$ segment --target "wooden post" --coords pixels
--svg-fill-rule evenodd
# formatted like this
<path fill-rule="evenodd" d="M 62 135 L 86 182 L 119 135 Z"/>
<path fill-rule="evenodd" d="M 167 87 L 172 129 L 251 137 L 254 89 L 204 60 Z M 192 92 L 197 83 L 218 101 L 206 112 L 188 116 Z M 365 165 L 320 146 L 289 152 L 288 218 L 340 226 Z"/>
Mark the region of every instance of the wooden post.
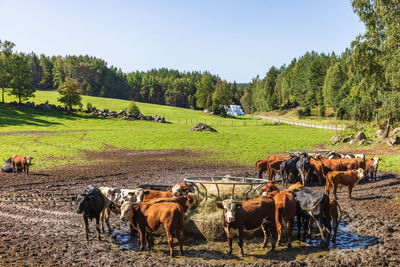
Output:
<path fill-rule="evenodd" d="M 385 132 L 383 136 L 383 139 L 385 139 L 389 136 L 390 126 L 391 119 L 392 115 L 393 114 L 389 113 L 389 116 Z"/>

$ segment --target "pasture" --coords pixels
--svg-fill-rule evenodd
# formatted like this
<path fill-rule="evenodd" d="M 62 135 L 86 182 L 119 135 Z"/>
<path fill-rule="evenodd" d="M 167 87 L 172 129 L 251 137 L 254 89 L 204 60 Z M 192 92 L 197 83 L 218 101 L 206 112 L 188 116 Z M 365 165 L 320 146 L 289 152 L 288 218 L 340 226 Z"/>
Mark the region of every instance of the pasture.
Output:
<path fill-rule="evenodd" d="M 83 155 L 83 151 L 101 151 L 107 149 L 133 149 L 137 150 L 184 149 L 204 153 L 202 160 L 222 163 L 226 162 L 243 165 L 252 165 L 258 159 L 265 158 L 267 154 L 284 152 L 288 150 L 299 149 L 310 149 L 317 145 L 327 142 L 334 132 L 304 128 L 296 128 L 285 125 L 266 123 L 250 117 L 238 118 L 223 118 L 197 111 L 173 107 L 141 103 L 137 103 L 143 115 L 163 115 L 170 124 L 162 124 L 145 121 L 127 121 L 120 119 L 116 119 L 93 117 L 86 114 L 68 114 L 59 112 L 45 111 L 22 107 L 17 110 L 7 105 L 0 105 L 0 157 L 7 158 L 13 154 L 30 154 L 34 155 L 35 168 L 42 169 L 52 166 L 66 165 L 71 163 L 88 164 Z M 127 107 L 129 102 L 123 100 L 89 97 L 84 97 L 84 102 L 89 101 L 98 108 L 105 108 L 118 111 Z M 41 104 L 46 98 L 51 103 L 56 103 L 57 92 L 37 91 L 34 101 Z M 207 123 L 216 129 L 218 133 L 200 132 L 193 132 L 188 130 L 199 122 Z"/>

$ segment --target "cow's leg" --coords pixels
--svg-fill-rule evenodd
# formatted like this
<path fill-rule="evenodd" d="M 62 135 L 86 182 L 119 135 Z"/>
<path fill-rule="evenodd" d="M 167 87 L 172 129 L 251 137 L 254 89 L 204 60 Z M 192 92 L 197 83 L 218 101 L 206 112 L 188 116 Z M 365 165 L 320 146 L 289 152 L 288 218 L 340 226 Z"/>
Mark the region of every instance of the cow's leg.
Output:
<path fill-rule="evenodd" d="M 101 231 L 103 232 L 105 231 L 104 227 L 105 211 L 107 209 L 103 209 L 100 214 L 101 227 Z"/>
<path fill-rule="evenodd" d="M 111 228 L 109 220 L 110 220 L 110 216 L 111 212 L 110 209 L 107 208 L 105 211 L 105 218 L 107 226 L 108 226 L 109 232 L 110 233 L 112 232 L 112 228 Z M 104 232 L 104 229 L 103 230 Z"/>
<path fill-rule="evenodd" d="M 313 221 L 311 218 L 308 222 L 308 235 L 311 236 L 312 231 L 312 227 Z"/>
<path fill-rule="evenodd" d="M 326 179 L 325 190 L 325 194 L 329 195 L 330 193 L 330 184 L 328 178 Z"/>
<path fill-rule="evenodd" d="M 294 220 L 292 219 L 288 219 L 286 222 L 286 228 L 288 244 L 288 248 L 291 248 L 292 247 L 291 243 L 292 237 L 292 233 Z"/>
<path fill-rule="evenodd" d="M 244 256 L 243 247 L 243 228 L 241 227 L 240 226 L 238 230 L 239 232 L 239 239 L 238 244 L 240 248 L 240 252 L 241 251 L 239 256 L 242 257 Z"/>
<path fill-rule="evenodd" d="M 96 225 L 97 237 L 99 241 L 101 241 L 100 222 L 100 216 L 98 216 L 100 215 L 96 216 Z"/>
<path fill-rule="evenodd" d="M 302 216 L 300 210 L 300 206 L 299 208 L 298 203 L 296 203 L 296 210 L 297 224 L 297 228 L 298 232 L 297 233 L 297 239 L 300 239 L 301 235 L 301 226 Z"/>
<path fill-rule="evenodd" d="M 27 166 L 27 169 L 26 174 L 29 175 L 29 166 Z"/>
<path fill-rule="evenodd" d="M 279 208 L 276 208 L 275 213 L 276 222 L 278 238 L 278 245 L 281 245 L 282 229 L 282 222 L 283 210 L 280 206 Z"/>
<path fill-rule="evenodd" d="M 228 226 L 226 227 L 224 227 L 224 228 L 226 235 L 229 246 L 229 250 L 228 254 L 232 254 L 232 239 L 230 233 L 230 227 Z"/>
<path fill-rule="evenodd" d="M 140 246 L 139 251 L 144 251 L 145 244 L 145 240 L 146 234 L 144 227 L 140 227 L 139 230 L 139 234 Z"/>
<path fill-rule="evenodd" d="M 268 234 L 267 229 L 268 231 L 266 223 L 264 222 L 263 221 L 261 225 L 264 236 L 263 245 L 262 243 L 262 248 L 264 248 L 268 245 L 267 244 L 269 237 L 269 232 Z"/>
<path fill-rule="evenodd" d="M 303 239 L 306 239 L 307 235 L 308 237 L 307 232 L 307 228 L 309 224 L 309 223 L 311 220 L 310 216 L 306 215 L 304 218 L 303 231 Z"/>
<path fill-rule="evenodd" d="M 83 215 L 85 227 L 85 232 L 87 241 L 89 242 L 89 231 L 88 218 L 84 215 Z"/>
<path fill-rule="evenodd" d="M 170 249 L 170 257 L 174 257 L 173 240 L 173 235 L 171 231 L 170 231 L 171 226 L 169 227 L 167 227 L 165 226 L 166 233 L 169 247 Z"/>
<path fill-rule="evenodd" d="M 180 248 L 180 255 L 183 256 L 184 254 L 183 250 L 183 246 L 184 230 L 182 229 L 180 230 L 178 230 L 178 240 Z"/>
<path fill-rule="evenodd" d="M 351 192 L 352 194 L 353 185 L 349 185 L 348 188 L 349 193 L 348 191 L 349 196 L 349 199 L 352 199 Z"/>
<path fill-rule="evenodd" d="M 133 224 L 133 223 L 130 222 L 129 224 L 130 230 L 130 236 L 134 236 L 137 232 L 137 230 Z"/>

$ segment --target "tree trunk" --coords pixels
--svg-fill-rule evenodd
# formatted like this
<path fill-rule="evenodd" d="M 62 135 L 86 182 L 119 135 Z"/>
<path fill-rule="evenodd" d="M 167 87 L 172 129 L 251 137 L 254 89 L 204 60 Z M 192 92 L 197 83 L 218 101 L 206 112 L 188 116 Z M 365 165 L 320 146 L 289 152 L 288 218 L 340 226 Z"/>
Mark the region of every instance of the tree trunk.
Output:
<path fill-rule="evenodd" d="M 2 103 L 4 103 L 4 88 L 2 88 Z"/>
<path fill-rule="evenodd" d="M 390 124 L 392 115 L 390 112 L 389 116 L 385 132 L 383 136 L 383 139 L 385 139 L 389 136 L 390 126 Z"/>

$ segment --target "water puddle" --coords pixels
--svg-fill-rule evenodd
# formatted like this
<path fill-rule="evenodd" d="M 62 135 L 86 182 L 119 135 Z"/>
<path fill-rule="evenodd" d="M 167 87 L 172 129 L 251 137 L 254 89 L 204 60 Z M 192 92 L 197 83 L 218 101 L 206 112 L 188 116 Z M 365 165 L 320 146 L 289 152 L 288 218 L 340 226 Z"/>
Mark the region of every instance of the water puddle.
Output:
<path fill-rule="evenodd" d="M 370 236 L 359 235 L 351 231 L 351 226 L 346 224 L 346 222 L 340 222 L 339 227 L 337 233 L 336 243 L 330 242 L 330 249 L 340 250 L 349 249 L 354 249 L 361 248 L 365 249 L 378 243 L 378 238 Z M 322 240 L 318 237 L 316 239 L 314 235 L 312 240 L 308 239 L 306 243 L 312 246 L 318 246 Z M 314 231 L 315 234 L 315 228 Z"/>

